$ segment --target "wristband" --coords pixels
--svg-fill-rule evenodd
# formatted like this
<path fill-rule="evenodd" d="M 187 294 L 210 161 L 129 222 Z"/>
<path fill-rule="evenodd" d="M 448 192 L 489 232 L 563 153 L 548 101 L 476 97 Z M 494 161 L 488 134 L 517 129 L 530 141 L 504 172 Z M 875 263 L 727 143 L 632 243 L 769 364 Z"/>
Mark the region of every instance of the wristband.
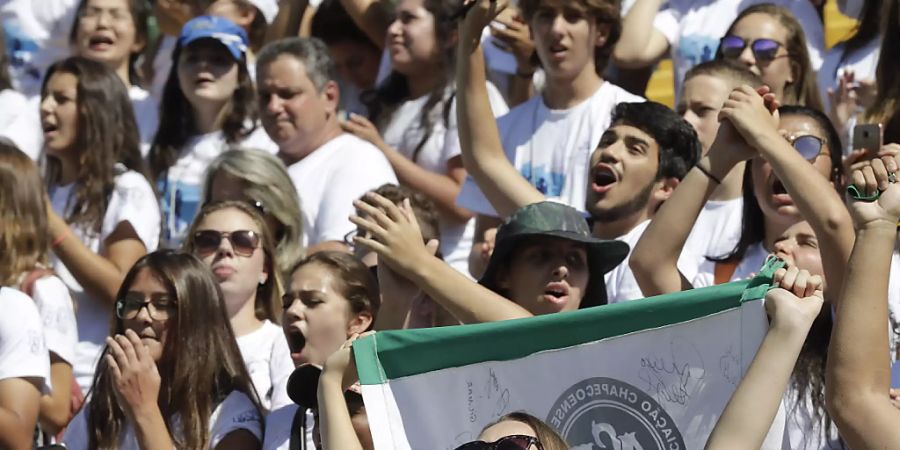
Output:
<path fill-rule="evenodd" d="M 701 171 L 701 172 L 711 180 L 715 182 L 716 184 L 721 185 L 721 181 L 708 170 L 698 163 L 694 165 L 694 167 Z"/>

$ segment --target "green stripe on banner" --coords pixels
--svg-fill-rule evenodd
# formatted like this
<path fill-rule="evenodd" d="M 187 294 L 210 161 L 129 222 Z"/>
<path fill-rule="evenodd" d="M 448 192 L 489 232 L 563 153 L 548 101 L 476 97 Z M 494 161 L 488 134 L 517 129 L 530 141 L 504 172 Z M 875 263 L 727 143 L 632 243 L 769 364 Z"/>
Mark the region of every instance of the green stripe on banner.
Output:
<path fill-rule="evenodd" d="M 575 311 L 507 321 L 446 327 L 378 332 L 354 342 L 353 347 L 361 384 L 370 385 L 382 384 L 391 379 L 487 361 L 501 361 L 517 359 L 542 351 L 565 348 L 626 334 L 675 324 L 703 317 L 740 306 L 741 302 L 762 298 L 770 286 L 772 275 L 781 265 L 780 261 L 770 260 L 754 279 L 670 294 L 634 301 Z"/>

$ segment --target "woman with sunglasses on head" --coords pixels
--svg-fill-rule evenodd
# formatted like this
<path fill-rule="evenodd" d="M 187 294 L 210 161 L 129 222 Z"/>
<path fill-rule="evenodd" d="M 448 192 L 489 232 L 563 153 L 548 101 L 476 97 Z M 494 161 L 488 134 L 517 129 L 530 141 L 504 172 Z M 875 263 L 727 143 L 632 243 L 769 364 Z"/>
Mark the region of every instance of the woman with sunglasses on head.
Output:
<path fill-rule="evenodd" d="M 281 160 L 267 152 L 249 149 L 231 149 L 222 154 L 210 163 L 203 183 L 204 203 L 232 200 L 244 201 L 253 205 L 264 215 L 269 228 L 277 242 L 275 250 L 276 265 L 280 276 L 287 277 L 292 266 L 304 256 L 305 250 L 302 244 L 303 226 L 298 194 Z"/>
<path fill-rule="evenodd" d="M 41 112 L 47 167 L 45 177 L 50 207 L 47 212 L 52 252 L 51 264 L 70 290 L 78 306 L 76 313 L 79 340 L 73 363 L 73 371 L 82 390 L 87 392 L 107 333 L 111 306 L 124 276 L 137 259 L 156 248 L 159 235 L 159 212 L 157 199 L 150 184 L 142 173 L 138 134 L 130 99 L 119 77 L 104 64 L 80 57 L 72 57 L 56 63 L 48 70 L 42 91 Z"/>
<path fill-rule="evenodd" d="M 148 19 L 151 11 L 146 0 L 80 0 L 75 15 L 75 21 L 69 34 L 69 42 L 74 54 L 105 64 L 117 74 L 125 85 L 134 108 L 134 112 L 140 134 L 142 155 L 146 156 L 158 126 L 158 105 L 146 90 L 142 89 L 136 65 L 138 59 L 149 41 Z"/>
<path fill-rule="evenodd" d="M 262 215 L 254 206 L 238 201 L 225 201 L 208 204 L 202 208 L 191 228 L 184 249 L 198 257 L 209 266 L 222 291 L 226 312 L 248 371 L 253 381 L 264 411 L 271 411 L 291 402 L 285 390 L 287 379 L 293 369 L 287 344 L 280 326 L 280 297 L 282 290 L 275 259 L 275 242 Z"/>
<path fill-rule="evenodd" d="M 203 176 L 209 163 L 230 146 L 239 145 L 275 152 L 277 147 L 257 124 L 257 107 L 254 88 L 247 64 L 247 36 L 242 28 L 226 19 L 214 16 L 199 16 L 188 22 L 183 28 L 172 56 L 174 62 L 163 95 L 160 111 L 160 125 L 148 158 L 153 179 L 157 182 L 163 215 L 163 238 L 165 247 L 177 247 L 188 237 L 186 233 L 201 205 Z"/>
<path fill-rule="evenodd" d="M 291 356 L 295 366 L 310 365 L 321 367 L 332 354 L 340 349 L 347 339 L 372 329 L 381 304 L 376 279 L 365 265 L 351 255 L 342 252 L 324 251 L 315 253 L 296 263 L 291 272 L 288 292 L 283 297 L 283 312 L 284 333 L 291 347 Z M 264 450 L 286 450 L 295 448 L 289 443 L 297 414 L 304 414 L 306 418 L 301 429 L 308 448 L 313 448 L 314 433 L 313 414 L 310 410 L 303 411 L 296 405 L 288 405 L 272 413 L 267 420 Z M 354 410 L 354 422 L 366 424 L 357 427 L 364 442 L 371 442 L 368 432 L 365 407 Z M 345 401 L 342 389 L 341 400 Z M 353 428 L 349 432 L 355 436 Z"/>
<path fill-rule="evenodd" d="M 788 8 L 771 4 L 760 4 L 745 9 L 733 22 L 720 42 L 715 59 L 732 59 L 740 62 L 761 78 L 782 105 L 803 105 L 819 111 L 824 111 L 818 91 L 815 72 L 811 63 L 803 28 Z"/>
<path fill-rule="evenodd" d="M 262 414 L 249 376 L 243 364 L 226 316 L 221 293 L 205 265 L 192 255 L 165 250 L 152 253 L 140 259 L 128 273 L 117 296 L 115 312 L 103 357 L 98 365 L 89 400 L 69 426 L 64 441 L 68 449 L 170 449 L 174 448 L 222 450 L 259 449 L 262 435 Z"/>
<path fill-rule="evenodd" d="M 632 253 L 631 266 L 643 293 L 648 296 L 752 277 L 771 253 L 790 265 L 826 279 L 824 294 L 826 301 L 836 298 L 842 287 L 843 276 L 853 241 L 853 230 L 849 215 L 835 187 L 840 185 L 840 154 L 828 144 L 838 138 L 825 114 L 804 107 L 783 106 L 775 116 L 773 96 L 764 97 L 746 86 L 733 91 L 720 114 L 723 122 L 711 150 L 685 178 L 659 212 Z M 824 406 L 824 366 L 832 318 L 826 309 L 813 324 L 799 357 L 784 403 L 788 415 L 787 430 L 792 449 L 840 448 L 839 439 Z M 700 273 L 694 280 L 685 280 L 678 271 L 676 261 L 700 209 L 720 180 L 741 160 L 749 160 L 744 177 L 744 219 L 741 238 L 730 255 L 707 255 L 709 260 L 701 264 Z"/>

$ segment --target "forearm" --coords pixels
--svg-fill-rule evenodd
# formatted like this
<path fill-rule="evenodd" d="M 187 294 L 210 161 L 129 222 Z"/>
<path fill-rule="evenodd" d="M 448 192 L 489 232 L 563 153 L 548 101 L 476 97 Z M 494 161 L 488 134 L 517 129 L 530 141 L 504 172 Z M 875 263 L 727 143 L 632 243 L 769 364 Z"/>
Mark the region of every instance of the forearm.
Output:
<path fill-rule="evenodd" d="M 406 328 L 412 304 L 412 298 L 398 298 L 390 293 L 382 290 L 381 295 L 382 301 L 373 328 L 375 331 L 397 330 Z"/>
<path fill-rule="evenodd" d="M 21 417 L 17 414 L 7 409 L 0 407 L 0 449 L 7 450 L 32 450 L 32 441 L 34 428 L 36 421 Z"/>
<path fill-rule="evenodd" d="M 388 7 L 384 2 L 377 0 L 340 0 L 341 4 L 350 16 L 353 21 L 380 50 L 384 48 L 387 30 L 391 23 L 391 19 Z"/>
<path fill-rule="evenodd" d="M 888 402 L 887 392 L 890 386 L 889 336 L 886 324 L 888 320 L 887 297 L 889 270 L 896 233 L 896 225 L 888 222 L 861 226 L 847 268 L 844 290 L 838 305 L 827 362 L 827 391 L 829 399 L 841 403 L 859 396 L 874 395 L 882 397 Z M 834 408 L 833 414 L 851 415 L 847 408 Z"/>
<path fill-rule="evenodd" d="M 148 406 L 140 411 L 136 411 L 134 415 L 134 420 L 135 432 L 140 450 L 171 450 L 175 447 L 163 417 L 157 405 L 153 404 Z"/>
<path fill-rule="evenodd" d="M 630 266 L 643 294 L 647 297 L 684 290 L 683 279 L 677 267 L 677 262 L 694 225 L 706 202 L 719 184 L 695 166 L 685 177 L 668 200 L 664 202 L 631 253 Z M 716 158 L 707 156 L 698 163 L 720 181 L 732 170 L 733 164 L 720 162 Z"/>
<path fill-rule="evenodd" d="M 840 293 L 846 266 L 854 241 L 853 223 L 846 206 L 829 181 L 810 166 L 808 162 L 781 136 L 773 135 L 768 139 L 768 143 L 760 146 L 759 151 L 772 166 L 775 173 L 781 181 L 803 218 L 808 221 L 818 240 L 826 282 L 826 298 L 834 298 Z"/>
<path fill-rule="evenodd" d="M 111 305 L 114 303 L 117 292 L 126 274 L 130 267 L 119 267 L 112 261 L 94 252 L 69 231 L 64 231 L 61 233 L 69 233 L 53 250 L 56 255 L 78 282 L 90 296 Z M 54 232 L 54 236 L 61 235 Z"/>
<path fill-rule="evenodd" d="M 332 377 L 326 372 L 320 380 L 317 393 L 319 408 L 319 427 L 323 450 L 363 450 L 352 424 L 350 414 L 346 404 L 341 385 L 341 379 L 337 377 Z"/>
<path fill-rule="evenodd" d="M 458 320 L 465 324 L 500 321 L 534 316 L 529 312 L 515 303 L 472 281 L 439 259 L 432 256 L 416 266 L 416 270 L 412 277 L 413 281 L 435 301 L 443 307 Z"/>
<path fill-rule="evenodd" d="M 54 435 L 63 429 L 67 424 L 70 418 L 71 398 L 71 386 L 72 368 L 70 364 L 58 358 L 55 354 L 51 354 L 51 377 L 53 388 L 52 395 L 41 395 L 40 404 L 39 423 L 44 431 Z"/>
<path fill-rule="evenodd" d="M 705 448 L 709 450 L 721 450 L 759 449 L 777 413 L 780 404 L 808 330 L 781 330 L 771 327 L 758 350 L 747 372 L 736 389 L 719 419 L 708 440 Z"/>
<path fill-rule="evenodd" d="M 308 0 L 281 0 L 278 14 L 275 20 L 267 30 L 265 42 L 270 42 L 289 37 L 297 36 L 308 4 Z"/>
<path fill-rule="evenodd" d="M 669 45 L 663 35 L 653 28 L 653 22 L 665 0 L 637 0 L 622 21 L 622 33 L 613 50 L 613 60 L 623 68 L 635 68 L 644 67 L 651 64 L 664 55 Z"/>
<path fill-rule="evenodd" d="M 479 43 L 480 35 L 473 37 L 461 32 L 457 64 L 457 111 L 460 142 L 464 164 L 494 208 L 503 217 L 508 216 L 520 207 L 544 200 L 543 195 L 521 177 L 510 161 L 506 158 L 488 99 L 486 84 L 484 58 Z"/>
<path fill-rule="evenodd" d="M 456 205 L 455 201 L 461 188 L 461 184 L 448 175 L 430 171 L 425 169 L 387 145 L 383 145 L 382 150 L 393 168 L 400 183 L 422 193 L 432 200 L 439 209 L 446 215 L 460 222 L 465 222 L 472 218 L 473 214 L 469 211 Z"/>

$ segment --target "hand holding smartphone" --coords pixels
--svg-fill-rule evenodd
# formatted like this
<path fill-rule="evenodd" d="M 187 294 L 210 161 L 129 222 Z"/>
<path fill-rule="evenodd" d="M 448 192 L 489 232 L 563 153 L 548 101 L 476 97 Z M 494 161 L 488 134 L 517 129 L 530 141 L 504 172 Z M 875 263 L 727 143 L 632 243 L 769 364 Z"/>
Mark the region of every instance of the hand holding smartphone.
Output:
<path fill-rule="evenodd" d="M 852 143 L 854 150 L 865 149 L 876 154 L 881 149 L 882 143 L 882 124 L 861 124 L 854 127 Z"/>

